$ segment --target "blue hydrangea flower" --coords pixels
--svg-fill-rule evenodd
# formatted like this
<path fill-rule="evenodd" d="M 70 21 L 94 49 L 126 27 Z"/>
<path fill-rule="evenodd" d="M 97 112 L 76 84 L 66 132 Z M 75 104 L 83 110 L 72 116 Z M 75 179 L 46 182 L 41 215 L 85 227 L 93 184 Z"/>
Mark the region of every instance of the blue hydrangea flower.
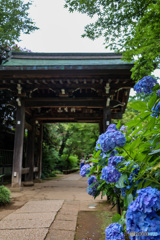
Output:
<path fill-rule="evenodd" d="M 92 176 L 88 178 L 88 182 L 87 193 L 90 195 L 95 197 L 99 191 L 97 188 L 99 185 L 97 181 L 97 179 L 93 174 Z"/>
<path fill-rule="evenodd" d="M 160 88 L 159 90 L 157 90 L 156 94 L 159 98 L 160 96 Z"/>
<path fill-rule="evenodd" d="M 116 168 L 117 164 L 121 163 L 124 159 L 123 156 L 115 156 L 108 158 L 108 166 L 115 166 Z"/>
<path fill-rule="evenodd" d="M 97 180 L 96 176 L 92 175 L 88 178 L 88 182 L 87 180 L 88 184 L 89 185 L 90 185 L 97 182 Z"/>
<path fill-rule="evenodd" d="M 122 125 L 120 129 L 121 131 L 126 132 L 127 130 L 127 126 Z"/>
<path fill-rule="evenodd" d="M 158 102 L 158 104 L 153 106 L 152 110 L 151 108 L 152 113 L 151 116 L 154 117 L 158 118 L 158 117 L 160 113 L 160 102 Z"/>
<path fill-rule="evenodd" d="M 113 149 L 113 150 L 110 155 L 110 157 L 116 156 L 115 155 L 119 152 L 117 150 Z"/>
<path fill-rule="evenodd" d="M 150 94 L 152 92 L 152 88 L 157 84 L 157 80 L 150 76 L 146 76 L 144 77 L 135 84 L 134 89 L 137 93 L 143 93 L 143 92 L 147 94 Z"/>
<path fill-rule="evenodd" d="M 101 147 L 98 145 L 102 145 L 101 144 L 105 138 L 105 136 L 106 138 L 105 133 L 102 133 L 99 137 L 96 143 L 95 151 L 96 149 L 96 151 L 101 150 Z"/>
<path fill-rule="evenodd" d="M 109 151 L 112 151 L 116 146 L 121 147 L 125 145 L 126 139 L 124 135 L 121 131 L 118 131 L 115 124 L 110 124 L 108 127 L 106 132 L 100 135 L 96 143 L 96 148 L 95 146 L 96 151 L 101 150 L 105 153 Z"/>
<path fill-rule="evenodd" d="M 114 134 L 115 138 L 116 146 L 123 147 L 125 145 L 126 141 L 126 139 L 124 135 L 121 131 L 115 131 Z"/>
<path fill-rule="evenodd" d="M 107 131 L 117 131 L 117 128 L 115 124 L 110 124 L 107 129 Z"/>
<path fill-rule="evenodd" d="M 113 223 L 109 225 L 105 230 L 105 240 L 125 240 L 125 237 L 123 233 L 123 229 L 122 225 L 121 225 L 117 223 Z"/>
<path fill-rule="evenodd" d="M 158 213 L 160 210 L 160 191 L 154 188 L 150 187 L 146 187 L 146 188 L 138 190 L 137 192 L 138 194 L 137 198 L 133 201 L 132 201 L 127 210 L 126 215 L 126 228 L 127 232 L 158 232 L 159 236 L 153 236 L 155 237 L 147 236 L 142 237 L 139 239 L 150 240 L 154 239 L 159 240 L 160 238 L 160 221 L 160 217 Z M 135 239 L 137 238 L 129 236 L 131 240 L 137 240 Z"/>
<path fill-rule="evenodd" d="M 90 167 L 92 167 L 88 164 L 86 164 L 81 168 L 80 173 L 80 174 L 82 177 L 86 177 L 86 174 L 90 172 Z"/>
<path fill-rule="evenodd" d="M 105 133 L 105 138 L 104 138 L 102 142 L 101 140 L 100 146 L 101 144 L 101 148 L 103 152 L 107 152 L 113 150 L 116 146 L 116 141 L 114 133 L 116 131 L 113 131 L 109 132 L 111 131 Z"/>
<path fill-rule="evenodd" d="M 122 187 L 124 188 L 121 188 L 121 194 L 123 198 L 125 198 L 126 192 L 126 187 Z"/>
<path fill-rule="evenodd" d="M 98 193 L 100 191 L 97 190 L 97 186 L 92 186 L 94 187 L 88 186 L 87 189 L 87 193 L 92 196 L 95 197 Z"/>
<path fill-rule="evenodd" d="M 105 180 L 107 183 L 114 183 L 118 182 L 119 178 L 120 178 L 121 174 L 114 166 L 104 166 L 106 167 L 102 168 L 102 172 L 101 179 Z"/>
<path fill-rule="evenodd" d="M 106 154 L 102 152 L 100 155 L 101 158 L 102 156 L 102 159 L 106 158 L 108 156 Z"/>

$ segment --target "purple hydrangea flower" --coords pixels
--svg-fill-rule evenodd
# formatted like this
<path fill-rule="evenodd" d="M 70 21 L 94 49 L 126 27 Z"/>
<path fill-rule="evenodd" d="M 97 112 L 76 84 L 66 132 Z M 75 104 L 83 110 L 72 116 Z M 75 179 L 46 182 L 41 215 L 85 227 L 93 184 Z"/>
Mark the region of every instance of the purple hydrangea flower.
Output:
<path fill-rule="evenodd" d="M 118 163 L 120 163 L 124 160 L 123 156 L 114 156 L 109 158 L 108 159 L 108 166 L 115 166 L 116 167 Z"/>
<path fill-rule="evenodd" d="M 158 118 L 158 117 L 160 113 L 160 102 L 158 102 L 158 104 L 153 106 L 152 111 L 151 109 L 152 113 L 151 116 L 154 117 Z"/>
<path fill-rule="evenodd" d="M 88 186 L 87 189 L 87 193 L 92 196 L 95 197 L 98 193 L 97 187 L 96 186 L 90 187 L 92 186 Z"/>
<path fill-rule="evenodd" d="M 86 177 L 86 174 L 90 172 L 90 167 L 92 167 L 88 164 L 86 164 L 81 168 L 80 173 L 80 174 L 82 177 Z"/>
<path fill-rule="evenodd" d="M 115 124 L 110 124 L 108 127 L 106 132 L 100 135 L 96 143 L 96 151 L 100 150 L 100 149 L 105 153 L 112 150 L 117 146 L 121 147 L 125 145 L 126 139 L 124 135 L 121 131 L 118 131 Z"/>
<path fill-rule="evenodd" d="M 150 76 L 146 76 L 144 77 L 135 84 L 134 89 L 137 93 L 143 93 L 143 92 L 147 94 L 151 93 L 152 92 L 152 88 L 157 84 L 157 80 Z"/>
<path fill-rule="evenodd" d="M 116 141 L 114 133 L 116 131 L 111 132 L 113 131 L 109 132 L 111 131 L 105 133 L 105 138 L 104 138 L 102 142 L 101 140 L 100 146 L 101 144 L 101 148 L 103 152 L 107 152 L 113 150 L 116 146 Z"/>
<path fill-rule="evenodd" d="M 127 130 L 127 126 L 122 125 L 120 129 L 121 131 L 126 132 Z"/>
<path fill-rule="evenodd" d="M 106 167 L 102 168 L 102 172 L 101 179 L 105 180 L 107 183 L 114 183 L 118 182 L 119 178 L 120 178 L 121 174 L 114 166 L 104 166 Z"/>
<path fill-rule="evenodd" d="M 101 144 L 105 138 L 105 136 L 106 138 L 105 133 L 102 133 L 99 137 L 96 143 L 95 151 L 96 149 L 96 151 L 101 150 L 101 147 L 98 145 L 102 145 Z"/>
<path fill-rule="evenodd" d="M 156 94 L 159 98 L 160 96 L 160 88 L 159 90 L 157 90 Z"/>
<path fill-rule="evenodd" d="M 109 225 L 105 230 L 105 240 L 125 240 L 125 237 L 123 233 L 123 229 L 122 225 L 121 225 L 117 223 L 113 223 Z"/>
<path fill-rule="evenodd" d="M 117 131 L 117 128 L 115 124 L 110 124 L 107 129 L 107 131 Z"/>
<path fill-rule="evenodd" d="M 88 178 L 88 183 L 87 192 L 89 195 L 96 196 L 99 191 L 97 188 L 99 185 L 97 181 L 97 179 L 93 174 L 92 176 Z"/>
<path fill-rule="evenodd" d="M 157 232 L 159 235 L 154 237 L 150 236 L 146 237 L 148 236 L 141 237 L 141 239 L 148 240 L 154 240 L 154 239 L 158 240 L 160 239 L 160 217 L 158 213 L 160 210 L 160 191 L 154 188 L 150 187 L 146 187 L 146 188 L 138 190 L 137 193 L 138 193 L 138 197 L 133 201 L 132 201 L 127 210 L 126 215 L 126 228 L 127 232 Z M 133 237 L 130 237 L 130 239 L 134 240 L 137 238 Z"/>
<path fill-rule="evenodd" d="M 124 135 L 121 131 L 117 131 L 115 132 L 114 133 L 115 137 L 116 145 L 117 146 L 123 147 L 125 145 L 126 141 L 126 139 Z"/>
<path fill-rule="evenodd" d="M 125 190 L 126 192 L 126 187 L 122 187 L 124 188 L 121 188 L 121 194 L 124 199 L 126 194 Z"/>
<path fill-rule="evenodd" d="M 89 185 L 90 185 L 97 182 L 97 180 L 96 176 L 92 175 L 88 178 L 88 182 L 87 180 L 88 184 Z"/>
<path fill-rule="evenodd" d="M 106 158 L 108 156 L 106 154 L 102 152 L 100 155 L 101 158 L 102 156 L 102 159 Z"/>
<path fill-rule="evenodd" d="M 110 156 L 111 157 L 115 156 L 118 152 L 118 151 L 114 149 L 111 153 Z"/>

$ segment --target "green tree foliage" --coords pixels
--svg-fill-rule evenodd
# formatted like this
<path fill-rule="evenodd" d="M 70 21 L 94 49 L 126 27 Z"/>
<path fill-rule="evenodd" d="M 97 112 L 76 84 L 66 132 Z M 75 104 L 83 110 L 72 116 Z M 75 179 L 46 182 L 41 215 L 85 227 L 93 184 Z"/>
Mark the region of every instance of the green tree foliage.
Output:
<path fill-rule="evenodd" d="M 21 33 L 29 34 L 30 32 L 35 30 L 38 29 L 34 24 L 34 23 L 29 16 L 28 10 L 32 3 L 33 2 L 29 1 L 27 3 L 23 3 L 25 2 L 21 0 L 1 0 L 0 3 L 0 46 L 7 47 L 13 46 L 11 45 L 14 44 L 14 41 L 18 41 Z"/>
<path fill-rule="evenodd" d="M 95 21 L 89 24 L 85 28 L 85 34 L 82 36 L 86 36 L 93 40 L 101 36 L 105 37 L 105 42 L 106 46 L 116 51 L 123 52 L 124 60 L 129 61 L 134 61 L 134 66 L 132 70 L 132 78 L 136 80 L 140 79 L 142 77 L 150 74 L 156 66 L 157 68 L 160 61 L 159 55 L 160 53 L 160 42 L 159 38 L 160 32 L 160 0 L 135 0 L 137 1 L 123 0 L 116 1 L 110 0 L 65 0 L 65 7 L 69 9 L 70 12 L 77 11 L 86 14 L 92 18 L 93 16 Z"/>
<path fill-rule="evenodd" d="M 14 92 L 8 91 L 10 90 L 6 91 L 0 90 L 0 125 L 1 131 L 7 131 L 7 129 L 9 129 L 14 126 L 15 120 L 15 109 L 16 111 L 15 104 L 15 97 L 13 93 Z"/>
<path fill-rule="evenodd" d="M 43 153 L 43 173 L 45 176 L 50 175 L 53 170 L 63 170 L 75 168 L 79 167 L 79 159 L 83 156 L 87 157 L 87 155 L 91 154 L 95 148 L 95 144 L 98 138 L 99 133 L 99 129 L 98 124 L 80 123 L 56 123 L 54 124 L 45 124 L 44 127 Z"/>

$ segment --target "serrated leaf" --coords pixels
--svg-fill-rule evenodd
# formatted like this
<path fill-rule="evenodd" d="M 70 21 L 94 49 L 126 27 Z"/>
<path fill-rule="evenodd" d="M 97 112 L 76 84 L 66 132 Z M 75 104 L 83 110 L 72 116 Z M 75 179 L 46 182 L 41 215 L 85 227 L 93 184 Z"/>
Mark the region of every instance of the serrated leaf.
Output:
<path fill-rule="evenodd" d="M 98 150 L 94 156 L 96 158 L 98 158 L 101 152 L 101 150 Z"/>
<path fill-rule="evenodd" d="M 127 174 L 122 174 L 118 181 L 115 185 L 117 188 L 121 188 L 125 187 L 124 181 L 128 179 L 128 178 Z"/>
<path fill-rule="evenodd" d="M 121 125 L 121 121 L 119 119 L 119 121 L 116 127 L 118 128 L 116 129 L 119 129 Z"/>
<path fill-rule="evenodd" d="M 117 213 L 112 217 L 112 223 L 116 223 L 121 219 L 121 215 Z"/>
<path fill-rule="evenodd" d="M 156 118 L 154 117 L 152 118 L 151 118 L 149 122 L 147 124 L 147 129 L 153 129 L 153 128 L 155 125 Z"/>
<path fill-rule="evenodd" d="M 95 158 L 90 158 L 89 161 L 91 161 L 95 163 L 98 163 L 99 160 Z"/>
<path fill-rule="evenodd" d="M 148 103 L 148 107 L 150 111 L 154 105 L 157 98 L 156 94 L 154 94 L 150 99 Z"/>
<path fill-rule="evenodd" d="M 130 194 L 126 194 L 124 201 L 124 207 L 127 208 L 133 200 L 133 196 L 131 192 Z"/>
<path fill-rule="evenodd" d="M 135 110 L 139 111 L 143 111 L 147 110 L 147 107 L 145 102 L 139 101 L 137 101 L 133 103 L 132 102 L 130 106 Z"/>
<path fill-rule="evenodd" d="M 157 150 L 152 150 L 151 153 L 148 154 L 151 155 L 155 154 L 160 153 L 160 149 L 155 149 Z"/>

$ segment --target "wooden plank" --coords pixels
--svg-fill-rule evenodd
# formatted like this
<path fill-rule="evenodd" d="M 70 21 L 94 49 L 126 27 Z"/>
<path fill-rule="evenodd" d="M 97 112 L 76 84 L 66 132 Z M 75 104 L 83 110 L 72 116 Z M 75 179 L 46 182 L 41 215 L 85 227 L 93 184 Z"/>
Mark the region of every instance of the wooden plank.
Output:
<path fill-rule="evenodd" d="M 25 102 L 25 107 L 27 108 L 29 107 L 33 108 L 42 107 L 89 107 L 95 107 L 102 108 L 105 106 L 105 102 L 103 99 L 99 99 L 95 98 L 90 99 L 84 98 L 86 99 L 67 98 L 61 98 L 55 99 L 57 98 L 50 98 L 38 99 L 34 98 L 36 99 L 26 99 Z"/>

